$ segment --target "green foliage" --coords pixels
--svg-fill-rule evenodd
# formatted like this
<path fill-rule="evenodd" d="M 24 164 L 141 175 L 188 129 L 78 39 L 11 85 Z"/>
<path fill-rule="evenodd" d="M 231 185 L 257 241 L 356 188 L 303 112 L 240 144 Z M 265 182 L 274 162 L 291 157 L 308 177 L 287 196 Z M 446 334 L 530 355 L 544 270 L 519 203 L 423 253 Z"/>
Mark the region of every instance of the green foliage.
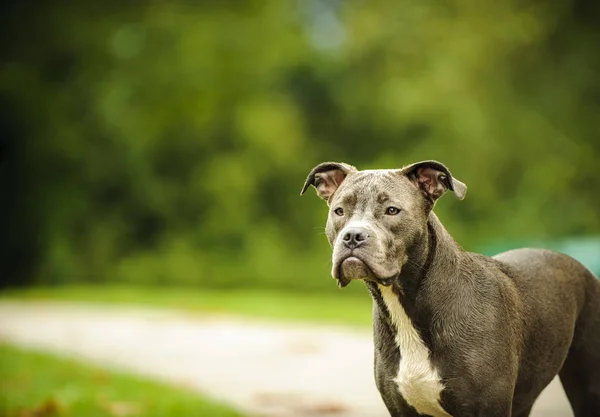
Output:
<path fill-rule="evenodd" d="M 0 415 L 8 417 L 13 416 L 67 417 L 72 416 L 100 417 L 121 416 L 189 416 L 242 417 L 240 414 L 222 405 L 209 401 L 190 391 L 173 388 L 120 373 L 111 372 L 87 365 L 83 365 L 73 360 L 55 358 L 50 355 L 19 349 L 5 344 L 0 344 L 0 368 L 2 376 L 0 380 Z"/>
<path fill-rule="evenodd" d="M 301 199 L 297 195 L 309 168 L 324 160 L 344 160 L 361 168 L 398 167 L 422 159 L 439 159 L 470 187 L 467 200 L 459 202 L 447 197 L 438 203 L 437 212 L 459 242 L 472 251 L 496 239 L 534 239 L 600 233 L 600 178 L 596 173 L 600 142 L 595 119 L 600 109 L 598 9 L 593 3 L 579 0 L 546 3 L 455 0 L 448 2 L 381 1 L 253 0 L 242 2 L 104 2 L 100 5 L 47 2 L 33 12 L 24 6 L 12 6 L 4 31 L 10 35 L 7 64 L 0 69 L 0 98 L 9 111 L 4 123 L 15 139 L 7 146 L 10 164 L 2 167 L 10 193 L 4 196 L 13 205 L 0 214 L 11 232 L 1 259 L 14 283 L 116 282 L 198 284 L 209 287 L 264 287 L 291 289 L 320 289 L 334 286 L 328 278 L 328 246 L 322 234 L 327 208 L 312 195 Z M 27 28 L 13 22 L 31 22 Z"/>

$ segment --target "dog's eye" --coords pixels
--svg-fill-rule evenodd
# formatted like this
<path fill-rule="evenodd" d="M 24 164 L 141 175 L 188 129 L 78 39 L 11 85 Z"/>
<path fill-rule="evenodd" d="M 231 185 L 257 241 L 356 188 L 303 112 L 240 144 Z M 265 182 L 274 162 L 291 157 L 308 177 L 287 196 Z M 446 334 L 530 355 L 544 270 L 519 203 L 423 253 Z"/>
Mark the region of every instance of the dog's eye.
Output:
<path fill-rule="evenodd" d="M 344 211 L 343 208 L 339 207 L 334 210 L 334 213 L 339 216 L 343 216 L 344 215 Z"/>
<path fill-rule="evenodd" d="M 388 207 L 386 210 L 386 214 L 389 215 L 397 215 L 400 211 L 400 209 L 396 207 Z"/>

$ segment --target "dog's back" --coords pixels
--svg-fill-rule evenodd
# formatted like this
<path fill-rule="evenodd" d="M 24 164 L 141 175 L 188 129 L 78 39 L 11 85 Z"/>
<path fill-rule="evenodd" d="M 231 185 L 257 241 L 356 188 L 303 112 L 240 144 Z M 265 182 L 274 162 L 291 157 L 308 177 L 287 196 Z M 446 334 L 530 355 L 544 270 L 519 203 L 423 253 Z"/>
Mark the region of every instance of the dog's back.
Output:
<path fill-rule="evenodd" d="M 513 280 L 522 301 L 525 327 L 523 356 L 520 361 L 520 368 L 527 371 L 519 375 L 536 376 L 528 378 L 519 377 L 515 391 L 514 402 L 526 404 L 536 397 L 558 371 L 564 388 L 577 416 L 600 416 L 600 352 L 597 348 L 600 343 L 600 281 L 583 265 L 569 256 L 549 250 L 533 249 L 520 249 L 499 254 L 493 258 L 506 266 L 506 274 Z M 541 323 L 553 323 L 549 327 Z"/>

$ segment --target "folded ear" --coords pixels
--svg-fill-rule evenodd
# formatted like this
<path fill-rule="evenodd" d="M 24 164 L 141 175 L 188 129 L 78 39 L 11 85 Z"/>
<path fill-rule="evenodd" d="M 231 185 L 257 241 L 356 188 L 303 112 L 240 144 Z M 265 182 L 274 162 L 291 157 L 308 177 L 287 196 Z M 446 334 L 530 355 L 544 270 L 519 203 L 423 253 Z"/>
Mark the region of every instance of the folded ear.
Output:
<path fill-rule="evenodd" d="M 447 167 L 436 161 L 423 161 L 411 165 L 402 169 L 402 172 L 417 185 L 432 202 L 434 202 L 445 193 L 448 189 L 454 192 L 457 198 L 462 200 L 465 196 L 467 189 L 466 185 L 453 177 Z"/>
<path fill-rule="evenodd" d="M 329 162 L 325 162 L 318 165 L 312 169 L 307 178 L 302 189 L 301 194 L 304 194 L 310 185 L 314 186 L 319 197 L 328 202 L 331 196 L 350 173 L 357 172 L 357 168 L 345 163 Z"/>

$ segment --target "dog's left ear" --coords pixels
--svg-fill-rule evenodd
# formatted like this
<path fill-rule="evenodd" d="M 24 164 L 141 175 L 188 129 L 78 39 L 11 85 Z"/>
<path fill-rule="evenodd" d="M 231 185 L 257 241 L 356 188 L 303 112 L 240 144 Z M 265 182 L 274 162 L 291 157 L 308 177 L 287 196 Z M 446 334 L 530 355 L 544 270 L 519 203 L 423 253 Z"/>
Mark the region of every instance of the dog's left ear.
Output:
<path fill-rule="evenodd" d="M 448 189 L 454 192 L 457 198 L 464 199 L 467 189 L 466 185 L 457 179 L 453 178 L 448 168 L 439 162 L 435 161 L 423 161 L 411 165 L 402 169 L 402 172 L 417 185 L 430 200 L 434 202 L 445 193 Z"/>
<path fill-rule="evenodd" d="M 328 202 L 330 198 L 348 175 L 358 171 L 355 167 L 345 163 L 331 162 L 325 162 L 318 165 L 312 169 L 307 178 L 302 189 L 301 194 L 304 194 L 310 185 L 314 186 L 319 197 Z"/>

